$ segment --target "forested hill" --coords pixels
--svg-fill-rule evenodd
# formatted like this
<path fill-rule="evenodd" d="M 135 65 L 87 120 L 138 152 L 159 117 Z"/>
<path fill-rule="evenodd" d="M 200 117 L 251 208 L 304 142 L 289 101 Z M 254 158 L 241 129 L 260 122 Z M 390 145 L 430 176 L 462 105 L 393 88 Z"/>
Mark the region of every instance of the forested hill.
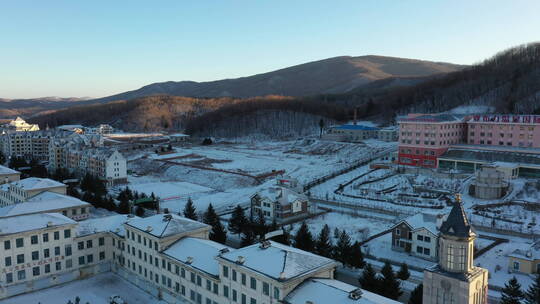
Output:
<path fill-rule="evenodd" d="M 396 114 L 404 114 L 409 112 L 478 111 L 487 111 L 501 113 L 540 113 L 540 43 L 532 43 L 506 50 L 480 63 L 455 72 L 449 73 L 415 85 L 403 86 L 389 86 L 385 83 L 397 80 L 391 78 L 374 82 L 358 90 L 344 94 L 318 96 L 322 99 L 350 107 L 358 106 L 362 116 L 383 118 L 390 121 Z"/>

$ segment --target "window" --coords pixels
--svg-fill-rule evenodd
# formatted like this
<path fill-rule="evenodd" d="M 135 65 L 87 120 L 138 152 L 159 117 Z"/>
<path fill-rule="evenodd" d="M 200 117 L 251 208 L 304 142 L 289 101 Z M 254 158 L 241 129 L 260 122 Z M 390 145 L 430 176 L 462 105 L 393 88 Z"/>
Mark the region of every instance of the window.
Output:
<path fill-rule="evenodd" d="M 80 241 L 82 242 L 78 242 L 78 250 L 83 250 L 84 248 L 84 242 Z"/>
<path fill-rule="evenodd" d="M 280 297 L 280 293 L 278 288 L 276 287 L 274 287 L 274 297 L 275 299 L 279 299 Z"/>
<path fill-rule="evenodd" d="M 38 236 L 36 235 L 32 235 L 31 238 L 31 244 L 37 244 L 38 242 Z"/>
<path fill-rule="evenodd" d="M 70 238 L 71 236 L 71 231 L 70 229 L 66 229 L 65 231 L 64 229 L 64 238 Z"/>
<path fill-rule="evenodd" d="M 402 234 L 401 233 L 400 229 L 396 229 L 395 234 L 396 232 L 396 236 L 397 234 L 398 236 Z"/>
<path fill-rule="evenodd" d="M 5 250 L 9 250 L 11 248 L 11 244 L 9 240 L 5 240 L 7 241 L 4 241 L 4 248 Z"/>
<path fill-rule="evenodd" d="M 21 270 L 17 272 L 18 281 L 19 280 L 25 280 L 26 276 L 25 270 Z"/>
<path fill-rule="evenodd" d="M 104 260 L 105 258 L 105 253 L 106 252 L 102 251 L 100 252 L 99 253 L 99 260 Z"/>
<path fill-rule="evenodd" d="M 16 241 L 16 248 L 20 248 L 24 246 L 24 239 L 22 238 L 17 238 Z"/>
<path fill-rule="evenodd" d="M 59 231 L 55 231 L 53 235 L 54 240 L 58 240 L 60 239 L 60 235 Z"/>
<path fill-rule="evenodd" d="M 217 283 L 213 283 L 213 293 L 218 294 L 219 292 L 218 285 Z"/>
<path fill-rule="evenodd" d="M 418 253 L 422 254 L 423 252 L 423 247 L 419 246 L 417 246 L 416 251 Z"/>
<path fill-rule="evenodd" d="M 206 280 L 206 288 L 207 290 L 211 290 L 212 286 L 212 282 L 211 284 L 210 280 Z"/>
<path fill-rule="evenodd" d="M 40 274 L 40 268 L 39 266 L 37 267 L 33 267 L 32 272 L 33 272 L 33 276 L 39 276 Z"/>
<path fill-rule="evenodd" d="M 227 286 L 223 286 L 223 295 L 226 299 L 227 298 L 229 297 L 229 287 Z"/>
<path fill-rule="evenodd" d="M 17 264 L 21 264 L 24 263 L 24 254 L 19 254 L 16 256 L 17 262 Z"/>
<path fill-rule="evenodd" d="M 48 233 L 44 233 L 42 236 L 42 238 L 43 242 L 47 242 L 49 241 L 49 237 Z"/>
<path fill-rule="evenodd" d="M 43 252 L 44 258 L 46 258 L 50 257 L 50 250 L 48 249 L 44 249 Z"/>
<path fill-rule="evenodd" d="M 520 263 L 516 261 L 514 261 L 513 264 L 513 270 L 519 271 L 520 269 Z"/>
<path fill-rule="evenodd" d="M 250 277 L 250 287 L 255 290 L 256 290 L 257 282 L 256 284 L 256 279 L 252 277 Z"/>
<path fill-rule="evenodd" d="M 243 304 L 247 304 L 247 299 L 246 295 L 242 293 L 241 296 L 241 303 Z"/>
<path fill-rule="evenodd" d="M 59 256 L 60 254 L 60 247 L 58 246 L 57 245 L 54 249 L 55 253 L 55 256 Z"/>
<path fill-rule="evenodd" d="M 98 240 L 98 245 L 100 246 L 104 246 L 105 241 L 104 237 L 100 237 Z"/>
<path fill-rule="evenodd" d="M 417 235 L 417 240 L 422 241 L 424 240 L 424 237 L 421 235 Z"/>
<path fill-rule="evenodd" d="M 197 276 L 197 284 L 198 286 L 202 286 L 202 279 L 198 274 Z"/>
<path fill-rule="evenodd" d="M 70 256 L 72 255 L 72 251 L 71 244 L 67 244 L 66 246 L 65 244 L 65 254 L 66 256 Z"/>
<path fill-rule="evenodd" d="M 181 272 L 180 273 L 182 278 L 185 278 L 185 269 L 183 268 L 181 268 Z"/>
<path fill-rule="evenodd" d="M 267 296 L 269 295 L 269 284 L 265 282 L 263 282 L 263 294 Z"/>
<path fill-rule="evenodd" d="M 34 251 L 31 253 L 32 259 L 33 261 L 38 260 L 39 260 L 39 251 Z"/>
<path fill-rule="evenodd" d="M 243 272 L 241 275 L 241 281 L 242 285 L 246 285 L 246 276 Z"/>
<path fill-rule="evenodd" d="M 237 274 L 236 270 L 233 269 L 232 272 L 232 277 L 233 281 L 235 281 L 236 283 L 237 278 Z"/>
<path fill-rule="evenodd" d="M 428 248 L 424 248 L 424 253 L 423 251 L 424 255 L 430 255 L 430 249 Z"/>
<path fill-rule="evenodd" d="M 61 269 L 61 262 L 56 262 L 55 265 L 55 269 L 56 271 L 60 271 Z M 66 263 L 66 267 L 68 267 L 68 268 L 71 267 L 71 260 L 67 260 Z M 69 266 L 68 265 L 68 261 L 70 262 Z"/>
<path fill-rule="evenodd" d="M 223 273 L 224 277 L 228 278 L 229 268 L 227 266 L 223 266 Z"/>
<path fill-rule="evenodd" d="M 5 258 L 5 263 L 4 263 L 6 267 L 10 266 L 12 265 L 12 261 L 10 256 L 6 257 Z"/>
<path fill-rule="evenodd" d="M 426 236 L 424 238 L 424 242 L 430 243 L 431 241 L 430 237 Z"/>
<path fill-rule="evenodd" d="M 82 256 L 80 257 L 79 258 L 79 265 L 84 265 L 85 263 L 85 258 L 86 257 Z"/>
<path fill-rule="evenodd" d="M 257 303 L 256 300 L 257 299 L 251 298 L 250 299 L 250 304 L 256 304 Z"/>
<path fill-rule="evenodd" d="M 6 283 L 12 283 L 13 281 L 13 275 L 10 271 L 10 273 L 6 273 Z"/>
<path fill-rule="evenodd" d="M 235 303 L 237 300 L 237 292 L 234 288 L 232 291 L 232 299 Z"/>
<path fill-rule="evenodd" d="M 67 260 L 66 261 L 66 268 L 71 268 L 72 266 L 72 261 L 73 260 L 69 259 Z"/>
<path fill-rule="evenodd" d="M 195 274 L 191 272 L 190 273 L 190 281 L 193 283 L 195 283 Z"/>
<path fill-rule="evenodd" d="M 44 273 L 50 273 L 50 264 L 46 264 L 44 267 Z"/>
<path fill-rule="evenodd" d="M 87 240 L 86 243 L 87 248 L 92 248 L 93 247 L 93 243 L 92 240 Z"/>

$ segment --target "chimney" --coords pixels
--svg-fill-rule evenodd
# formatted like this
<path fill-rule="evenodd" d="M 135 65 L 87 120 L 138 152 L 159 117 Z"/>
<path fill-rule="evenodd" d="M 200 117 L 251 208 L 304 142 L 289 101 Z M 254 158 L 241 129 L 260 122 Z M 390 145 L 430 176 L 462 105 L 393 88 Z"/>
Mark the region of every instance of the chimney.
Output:
<path fill-rule="evenodd" d="M 281 271 L 283 272 L 280 272 L 279 279 L 282 280 L 286 279 L 285 272 Z"/>
<path fill-rule="evenodd" d="M 193 262 L 193 257 L 189 256 L 188 255 L 186 262 L 188 264 L 192 264 Z"/>
<path fill-rule="evenodd" d="M 229 252 L 229 249 L 227 248 L 223 248 L 219 250 L 219 255 L 222 255 Z"/>
<path fill-rule="evenodd" d="M 153 230 L 152 226 L 147 226 L 146 230 L 147 232 L 151 232 Z"/>
<path fill-rule="evenodd" d="M 238 256 L 236 262 L 238 264 L 242 265 L 245 261 L 245 257 L 241 256 Z"/>
<path fill-rule="evenodd" d="M 360 288 L 357 288 L 349 292 L 349 298 L 355 300 L 359 300 L 363 294 Z"/>
<path fill-rule="evenodd" d="M 259 248 L 262 249 L 266 249 L 270 247 L 271 245 L 270 241 L 266 240 L 265 240 L 261 242 Z"/>

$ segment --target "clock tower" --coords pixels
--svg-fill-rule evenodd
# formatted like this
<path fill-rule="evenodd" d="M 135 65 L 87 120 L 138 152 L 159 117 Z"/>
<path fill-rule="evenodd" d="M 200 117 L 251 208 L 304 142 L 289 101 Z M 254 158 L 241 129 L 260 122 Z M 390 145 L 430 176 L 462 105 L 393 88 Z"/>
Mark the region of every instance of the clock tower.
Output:
<path fill-rule="evenodd" d="M 474 242 L 476 234 L 469 223 L 463 208 L 459 194 L 458 194 L 454 205 L 446 220 L 441 225 L 439 236 L 439 259 L 438 264 L 432 267 L 425 269 L 423 283 L 423 304 L 487 304 L 488 276 L 488 272 L 486 269 L 474 266 Z"/>

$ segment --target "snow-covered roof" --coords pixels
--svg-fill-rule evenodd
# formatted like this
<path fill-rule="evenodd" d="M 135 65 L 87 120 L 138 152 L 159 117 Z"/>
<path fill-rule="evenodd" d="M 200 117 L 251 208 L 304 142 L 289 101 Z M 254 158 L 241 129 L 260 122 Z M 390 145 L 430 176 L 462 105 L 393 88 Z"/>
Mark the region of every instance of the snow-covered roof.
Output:
<path fill-rule="evenodd" d="M 172 133 L 174 134 L 170 134 L 167 136 L 176 137 L 189 137 L 189 135 L 181 133 Z"/>
<path fill-rule="evenodd" d="M 442 223 L 441 219 L 445 216 L 441 214 L 422 213 L 418 213 L 403 220 L 405 222 L 410 226 L 412 231 L 424 228 L 433 234 L 438 236 L 438 231 L 439 229 L 438 224 L 440 225 Z M 439 222 L 438 220 L 439 217 Z"/>
<path fill-rule="evenodd" d="M 129 221 L 126 225 L 139 229 L 159 238 L 177 234 L 181 234 L 205 228 L 210 229 L 210 226 L 206 224 L 173 214 L 159 214 L 144 218 L 139 218 Z"/>
<path fill-rule="evenodd" d="M 347 130 L 370 131 L 372 131 L 379 130 L 379 128 L 375 127 L 368 126 L 364 125 L 355 125 L 345 124 L 347 125 L 342 125 L 334 127 L 333 127 L 334 129 Z"/>
<path fill-rule="evenodd" d="M 397 119 L 400 122 L 429 122 L 433 123 L 446 122 L 464 122 L 464 117 L 459 115 L 449 114 L 443 113 L 441 114 L 409 114 L 406 116 L 402 116 Z"/>
<path fill-rule="evenodd" d="M 90 204 L 74 197 L 69 196 L 47 191 L 33 197 L 28 201 L 7 206 L 0 208 L 0 217 L 6 217 L 37 213 L 45 213 L 60 209 L 64 209 L 78 207 L 85 207 L 90 206 Z"/>
<path fill-rule="evenodd" d="M 61 214 L 57 213 L 41 213 L 37 214 L 34 214 L 18 216 L 14 217 L 0 218 L 0 235 L 5 235 L 34 230 L 41 229 L 48 227 L 58 226 L 72 224 L 76 224 L 77 222 Z"/>
<path fill-rule="evenodd" d="M 277 280 L 287 280 L 293 278 L 327 267 L 334 267 L 339 264 L 333 260 L 308 252 L 292 247 L 275 242 L 269 241 L 269 246 L 265 248 L 260 244 L 256 244 L 242 248 L 224 254 L 219 257 L 234 263 L 241 257 L 244 259 L 242 266 Z"/>
<path fill-rule="evenodd" d="M 540 241 L 537 242 L 532 244 L 525 244 L 520 248 L 515 249 L 509 256 L 512 257 L 531 261 L 536 260 L 540 260 Z"/>
<path fill-rule="evenodd" d="M 333 303 L 346 304 L 399 304 L 400 302 L 395 301 L 362 289 L 360 299 L 354 299 L 348 296 L 353 291 L 358 290 L 358 287 L 337 280 L 329 279 L 309 279 L 304 282 L 293 290 L 285 299 L 284 303 L 291 304 L 322 303 L 327 304 Z"/>
<path fill-rule="evenodd" d="M 81 236 L 88 235 L 100 232 L 111 232 L 116 234 L 120 236 L 125 236 L 125 231 L 124 224 L 131 220 L 140 219 L 137 217 L 132 217 L 125 215 L 117 214 L 119 215 L 115 215 L 98 218 L 89 219 L 82 221 L 80 221 L 77 230 L 77 236 Z"/>
<path fill-rule="evenodd" d="M 233 250 L 231 248 L 222 244 L 209 240 L 187 237 L 179 240 L 171 245 L 163 253 L 168 256 L 183 263 L 188 264 L 193 267 L 215 276 L 219 276 L 219 265 L 215 257 L 219 255 L 220 250 L 226 249 L 229 250 Z"/>
<path fill-rule="evenodd" d="M 272 187 L 265 188 L 260 191 L 256 193 L 261 198 L 265 198 L 273 202 L 276 201 L 283 205 L 287 205 L 297 200 L 301 200 L 304 201 L 308 198 L 304 195 L 296 192 L 290 189 L 278 186 Z"/>
<path fill-rule="evenodd" d="M 4 166 L 0 165 L 0 175 L 16 174 L 20 174 L 20 172 Z"/>
<path fill-rule="evenodd" d="M 66 187 L 66 185 L 64 184 L 51 179 L 46 178 L 28 177 L 30 178 L 23 179 L 19 181 L 12 182 L 11 184 L 25 190 L 34 190 L 50 188 L 59 187 L 63 186 Z"/>

